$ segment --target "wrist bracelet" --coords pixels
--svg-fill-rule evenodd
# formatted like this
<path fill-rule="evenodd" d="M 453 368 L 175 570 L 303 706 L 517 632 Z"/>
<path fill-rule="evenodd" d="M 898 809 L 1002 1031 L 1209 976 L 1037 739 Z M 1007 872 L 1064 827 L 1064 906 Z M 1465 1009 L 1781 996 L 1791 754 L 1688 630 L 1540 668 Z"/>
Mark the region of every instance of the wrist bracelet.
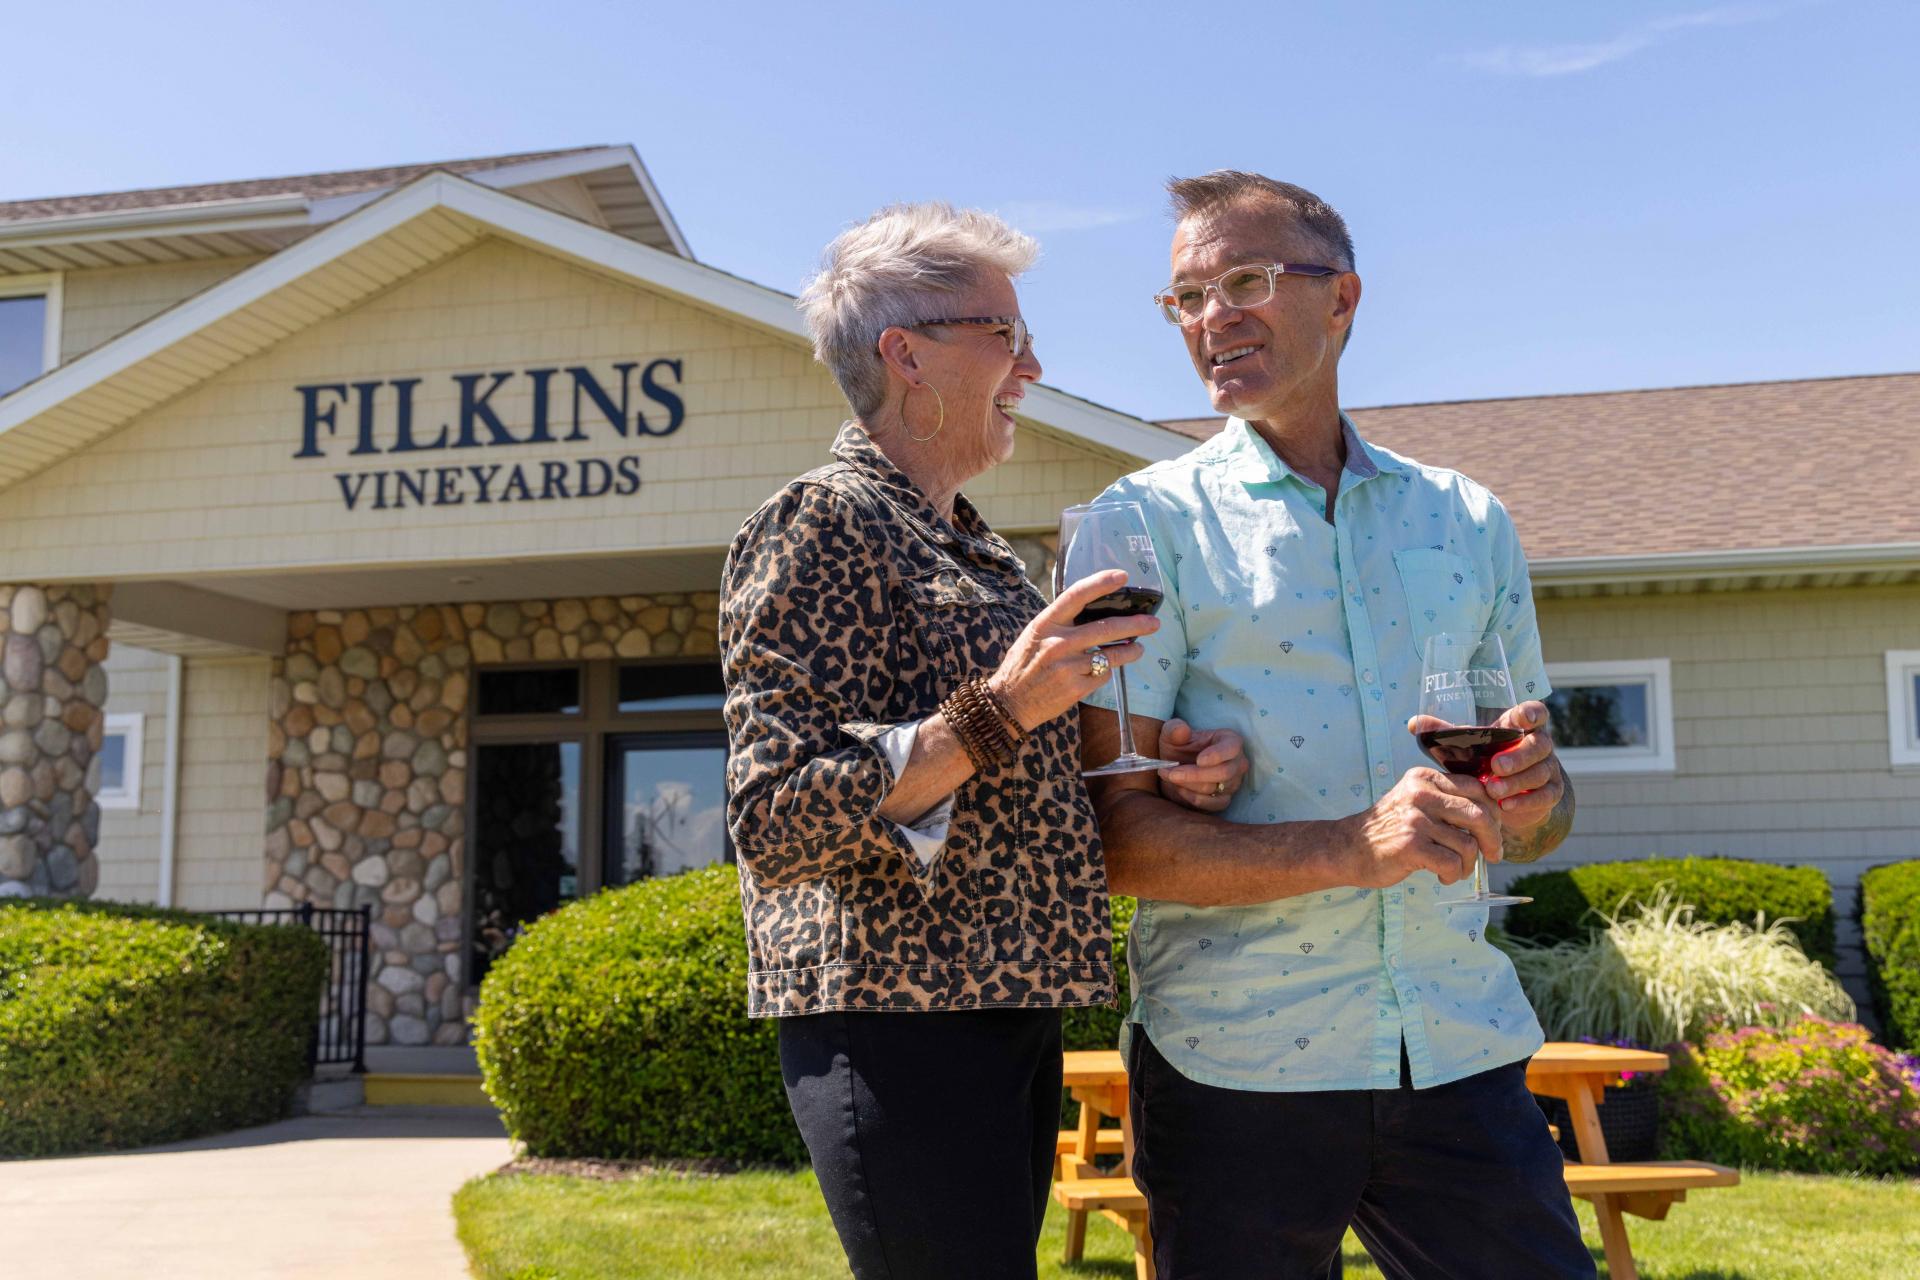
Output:
<path fill-rule="evenodd" d="M 991 765 L 1005 764 L 1013 758 L 1016 742 L 993 703 L 983 680 L 976 678 L 962 683 L 941 705 L 941 710 L 976 769 L 983 771 Z"/>

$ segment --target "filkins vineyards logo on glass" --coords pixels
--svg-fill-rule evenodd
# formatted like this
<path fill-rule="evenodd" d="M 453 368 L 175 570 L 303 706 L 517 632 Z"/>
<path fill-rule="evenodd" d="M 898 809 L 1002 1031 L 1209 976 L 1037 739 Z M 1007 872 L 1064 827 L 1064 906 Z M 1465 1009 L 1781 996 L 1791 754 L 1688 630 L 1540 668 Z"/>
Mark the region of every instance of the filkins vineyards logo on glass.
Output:
<path fill-rule="evenodd" d="M 345 457 L 381 456 L 389 465 L 334 473 L 344 508 L 380 510 L 634 495 L 641 486 L 640 454 L 623 453 L 523 462 L 492 458 L 491 451 L 516 446 L 580 442 L 616 436 L 623 441 L 672 435 L 684 422 L 681 358 L 659 358 L 645 364 L 621 361 L 600 374 L 582 366 L 452 374 L 460 405 L 455 420 L 424 429 L 415 422 L 416 391 L 423 378 L 297 385 L 302 411 L 298 459 L 328 457 L 325 445 L 352 440 Z M 530 398 L 525 421 L 507 422 L 492 402 L 495 395 L 513 383 Z M 416 459 L 409 455 L 484 449 L 456 460 Z"/>
<path fill-rule="evenodd" d="M 1506 671 L 1478 668 L 1427 673 L 1424 678 L 1423 692 L 1429 694 L 1437 693 L 1449 698 L 1464 698 L 1471 689 L 1487 687 L 1506 689 L 1509 685 Z"/>

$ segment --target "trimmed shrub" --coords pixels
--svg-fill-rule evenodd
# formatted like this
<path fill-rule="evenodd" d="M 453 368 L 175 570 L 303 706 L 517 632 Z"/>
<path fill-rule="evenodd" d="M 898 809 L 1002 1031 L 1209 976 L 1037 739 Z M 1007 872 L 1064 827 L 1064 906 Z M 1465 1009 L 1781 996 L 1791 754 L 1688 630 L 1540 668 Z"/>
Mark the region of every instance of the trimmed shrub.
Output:
<path fill-rule="evenodd" d="M 1816 1173 L 1900 1174 L 1920 1171 L 1920 1096 L 1888 1050 L 1875 1044 L 1862 1026 L 1808 1017 L 1778 1029 L 1752 1027 L 1710 1033 L 1701 1046 L 1672 1045 L 1672 1065 L 1663 1082 L 1664 1122 L 1663 1149 L 1668 1158 L 1702 1159 L 1760 1169 Z"/>
<path fill-rule="evenodd" d="M 305 927 L 245 925 L 184 913 L 103 903 L 28 901 L 0 904 L 0 1156 L 33 1157 L 167 1142 L 275 1120 L 287 1114 L 295 1088 L 307 1073 L 307 1053 L 329 964 L 326 944 Z"/>
<path fill-rule="evenodd" d="M 491 967 L 481 986 L 473 1036 L 487 1092 L 502 1112 L 509 1132 L 533 1156 L 713 1158 L 801 1165 L 808 1158 L 781 1085 L 775 1022 L 746 1017 L 747 957 L 736 868 L 722 864 L 602 892 L 541 918 Z"/>
<path fill-rule="evenodd" d="M 1909 861 L 1870 869 L 1862 878 L 1859 891 L 1859 916 L 1868 964 L 1868 977 L 1875 1009 L 1888 1044 L 1920 1052 L 1920 861 Z"/>
<path fill-rule="evenodd" d="M 1691 906 L 1673 901 L 1663 890 L 1652 902 L 1605 922 L 1603 933 L 1547 946 L 1507 937 L 1501 939 L 1549 1040 L 1627 1038 L 1646 1045 L 1697 1038 L 1715 1024 L 1785 1026 L 1808 1014 L 1853 1018 L 1855 1006 L 1830 970 L 1806 956 L 1781 920 L 1760 929 L 1737 923 L 1715 925 L 1693 919 Z"/>
<path fill-rule="evenodd" d="M 1674 898 L 1693 907 L 1696 920 L 1711 924 L 1754 924 L 1757 918 L 1784 920 L 1806 954 L 1831 968 L 1836 963 L 1832 887 L 1820 869 L 1718 857 L 1651 858 L 1532 872 L 1510 881 L 1508 892 L 1535 900 L 1507 910 L 1504 929 L 1514 938 L 1546 944 L 1586 938 L 1605 928 L 1605 918 L 1630 906 L 1651 902 L 1665 886 Z"/>

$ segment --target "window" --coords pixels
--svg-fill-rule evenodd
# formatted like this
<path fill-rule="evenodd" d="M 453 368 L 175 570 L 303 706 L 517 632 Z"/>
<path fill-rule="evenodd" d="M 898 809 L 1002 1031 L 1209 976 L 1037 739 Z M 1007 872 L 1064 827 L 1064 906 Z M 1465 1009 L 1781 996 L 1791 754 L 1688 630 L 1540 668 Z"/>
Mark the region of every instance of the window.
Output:
<path fill-rule="evenodd" d="M 1891 766 L 1920 766 L 1920 650 L 1897 650 L 1886 652 L 1890 758 Z"/>
<path fill-rule="evenodd" d="M 468 803 L 476 857 L 471 871 L 468 921 L 469 978 L 476 983 L 533 921 L 567 902 L 607 888 L 732 859 L 724 822 L 725 737 L 720 718 L 723 684 L 717 658 L 694 660 L 606 660 L 485 667 L 476 676 L 471 726 L 474 775 Z"/>
<path fill-rule="evenodd" d="M 137 810 L 140 806 L 142 749 L 144 717 L 139 714 L 108 714 L 101 747 L 96 757 L 99 762 L 99 779 L 94 797 L 102 809 Z"/>
<path fill-rule="evenodd" d="M 1608 773 L 1671 772 L 1676 768 L 1672 717 L 1670 663 L 1666 658 L 1625 661 L 1548 665 L 1548 677 L 1555 691 L 1546 701 L 1552 713 L 1555 739 L 1565 765 L 1574 773 Z"/>
<path fill-rule="evenodd" d="M 53 368 L 59 360 L 60 278 L 56 273 L 14 276 L 0 275 L 0 397 L 5 395 Z"/>

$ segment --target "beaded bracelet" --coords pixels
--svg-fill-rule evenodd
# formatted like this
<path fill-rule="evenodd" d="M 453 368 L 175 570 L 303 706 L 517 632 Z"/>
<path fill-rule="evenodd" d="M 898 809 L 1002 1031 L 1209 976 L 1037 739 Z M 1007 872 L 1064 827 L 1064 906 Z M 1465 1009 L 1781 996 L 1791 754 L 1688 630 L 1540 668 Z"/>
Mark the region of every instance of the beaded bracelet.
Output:
<path fill-rule="evenodd" d="M 992 765 L 1003 765 L 1013 759 L 1018 740 L 1008 727 L 1011 717 L 1005 714 L 1004 705 L 982 679 L 976 677 L 961 684 L 941 705 L 941 710 L 976 769 L 983 771 Z"/>

